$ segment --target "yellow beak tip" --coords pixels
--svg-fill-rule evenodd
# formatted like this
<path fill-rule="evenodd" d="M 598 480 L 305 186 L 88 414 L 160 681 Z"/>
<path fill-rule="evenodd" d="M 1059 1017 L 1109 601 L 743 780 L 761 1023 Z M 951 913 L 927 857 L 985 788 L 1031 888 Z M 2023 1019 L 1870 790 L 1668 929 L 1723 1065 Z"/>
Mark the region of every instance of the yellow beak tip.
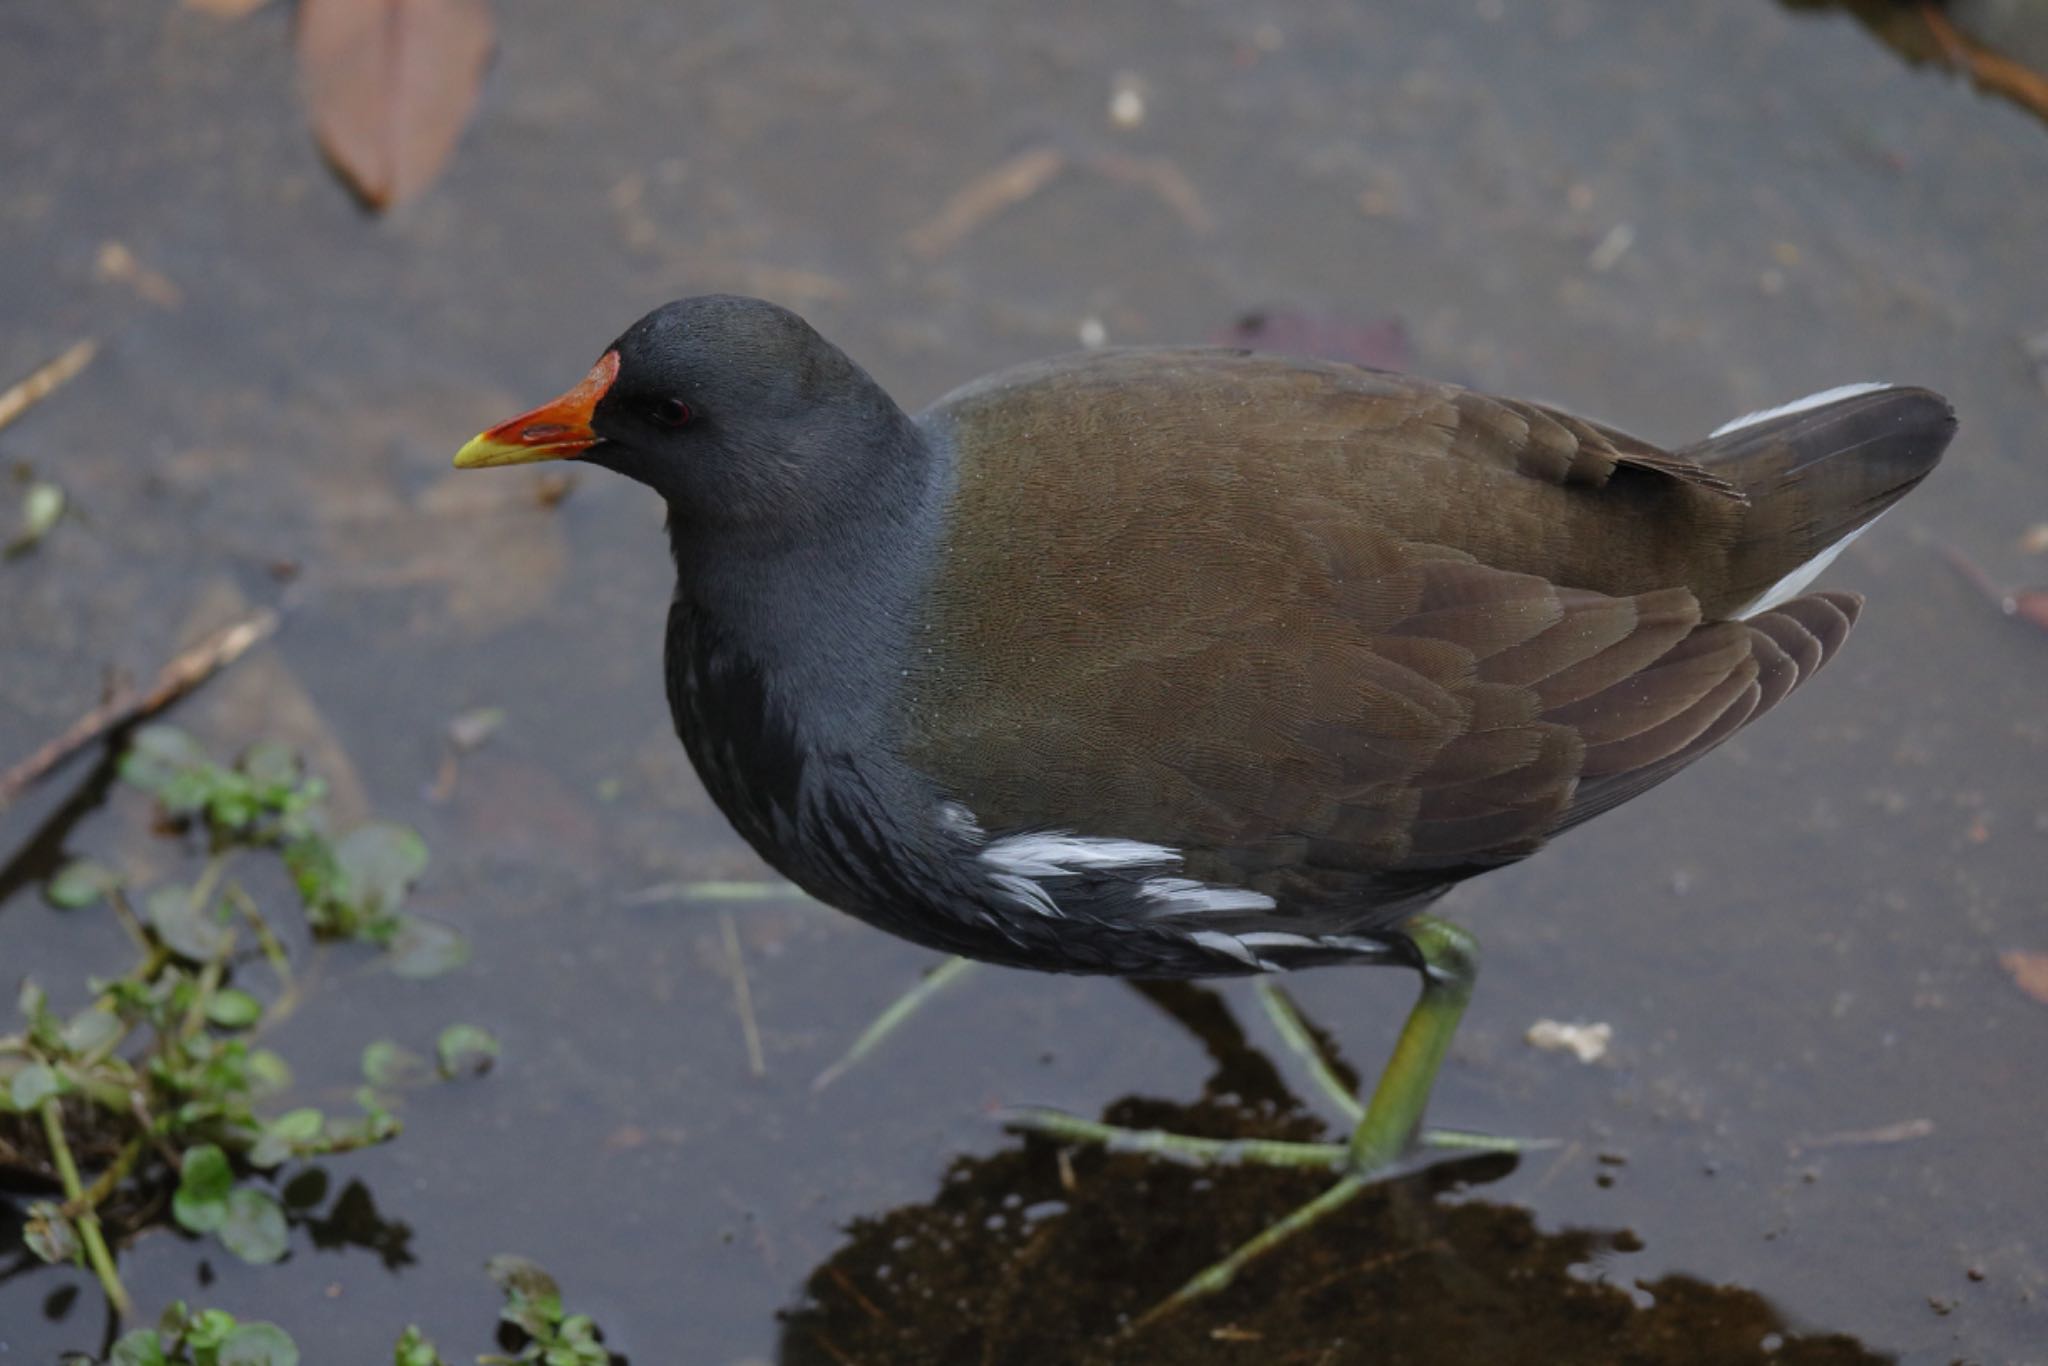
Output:
<path fill-rule="evenodd" d="M 466 444 L 454 455 L 453 464 L 456 469 L 476 469 L 514 462 L 522 456 L 533 458 L 519 449 L 491 439 L 487 433 L 481 433 Z"/>

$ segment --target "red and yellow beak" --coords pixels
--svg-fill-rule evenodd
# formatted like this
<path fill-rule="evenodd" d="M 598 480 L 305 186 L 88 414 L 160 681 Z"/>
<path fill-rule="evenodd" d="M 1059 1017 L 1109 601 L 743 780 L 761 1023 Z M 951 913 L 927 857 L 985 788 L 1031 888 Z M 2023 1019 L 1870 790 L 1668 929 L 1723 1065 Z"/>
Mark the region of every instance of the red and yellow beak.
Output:
<path fill-rule="evenodd" d="M 470 469 L 575 457 L 599 440 L 591 426 L 594 410 L 618 376 L 620 362 L 617 352 L 608 350 L 581 382 L 559 398 L 477 435 L 454 456 L 455 468 Z"/>

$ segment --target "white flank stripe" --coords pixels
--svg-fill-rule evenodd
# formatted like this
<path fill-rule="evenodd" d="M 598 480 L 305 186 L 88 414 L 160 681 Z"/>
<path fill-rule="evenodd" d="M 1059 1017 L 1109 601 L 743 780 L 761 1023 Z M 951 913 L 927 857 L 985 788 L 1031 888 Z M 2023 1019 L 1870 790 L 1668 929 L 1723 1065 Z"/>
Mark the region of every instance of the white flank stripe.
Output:
<path fill-rule="evenodd" d="M 1280 948 L 1315 949 L 1323 946 L 1320 940 L 1307 936 L 1283 931 L 1256 931 L 1239 935 L 1240 942 L 1254 949 Z"/>
<path fill-rule="evenodd" d="M 1212 950 L 1225 954 L 1262 971 L 1276 971 L 1275 966 L 1261 959 L 1238 937 L 1214 931 L 1199 931 L 1188 936 L 1192 941 Z"/>
<path fill-rule="evenodd" d="M 1179 856 L 1176 850 L 1140 841 L 1083 837 L 1057 832 L 1046 832 L 1004 837 L 981 850 L 979 859 L 1005 871 L 1029 877 L 1067 875 L 1079 870 L 1179 863 Z"/>
<path fill-rule="evenodd" d="M 1008 874 L 992 875 L 990 881 L 1001 888 L 1015 901 L 1024 908 L 1040 915 L 1057 917 L 1062 914 L 1057 904 L 1039 884 L 1028 877 Z"/>
<path fill-rule="evenodd" d="M 1709 440 L 1776 418 L 1820 407 L 1839 400 L 1897 387 L 1886 382 L 1863 382 L 1840 386 L 1804 397 L 1781 406 L 1753 412 L 1722 425 L 1709 434 Z"/>
<path fill-rule="evenodd" d="M 1161 903 L 1161 913 L 1170 914 L 1272 909 L 1276 904 L 1272 897 L 1247 889 L 1211 885 L 1185 878 L 1154 877 L 1144 880 L 1140 889 L 1148 899 Z"/>

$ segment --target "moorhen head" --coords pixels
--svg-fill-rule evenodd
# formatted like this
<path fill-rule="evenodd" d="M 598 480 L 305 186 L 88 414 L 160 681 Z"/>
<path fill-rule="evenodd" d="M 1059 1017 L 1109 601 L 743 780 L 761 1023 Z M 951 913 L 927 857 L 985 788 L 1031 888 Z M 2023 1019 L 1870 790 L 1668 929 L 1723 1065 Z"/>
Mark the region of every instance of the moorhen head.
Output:
<path fill-rule="evenodd" d="M 1425 995 L 1344 1161 L 1357 1181 L 1409 1143 L 1474 970 L 1470 937 L 1420 912 L 1458 881 L 1529 855 L 1549 838 L 1669 777 L 1778 703 L 1836 653 L 1857 617 L 1859 598 L 1804 590 L 1840 549 L 1932 470 L 1956 426 L 1949 404 L 1926 389 L 1856 384 L 1746 417 L 1673 451 L 1551 408 L 1356 366 L 1222 349 L 1106 349 L 1029 364 L 975 381 L 908 416 L 861 368 L 787 309 L 719 295 L 670 303 L 632 325 L 569 394 L 475 438 L 455 459 L 462 468 L 572 457 L 620 471 L 663 495 L 678 579 L 665 642 L 668 696 L 680 736 L 713 798 L 760 855 L 820 899 L 918 943 L 989 961 L 1055 971 L 1194 977 L 1389 960 L 1423 968 Z"/>

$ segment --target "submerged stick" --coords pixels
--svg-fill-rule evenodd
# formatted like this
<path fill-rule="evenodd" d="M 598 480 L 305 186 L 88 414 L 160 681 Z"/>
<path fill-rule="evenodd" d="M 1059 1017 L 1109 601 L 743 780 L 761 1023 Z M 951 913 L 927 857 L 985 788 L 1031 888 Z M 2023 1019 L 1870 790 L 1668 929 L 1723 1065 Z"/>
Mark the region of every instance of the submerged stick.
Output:
<path fill-rule="evenodd" d="M 96 354 L 97 342 L 84 339 L 0 394 L 0 430 L 5 428 L 81 372 Z"/>
<path fill-rule="evenodd" d="M 735 921 L 730 910 L 720 908 L 721 932 L 730 966 L 737 1012 L 740 1018 L 751 1074 L 757 1077 L 766 1075 L 765 1060 L 751 997 L 751 992 Z"/>
<path fill-rule="evenodd" d="M 124 690 L 85 713 L 65 731 L 10 768 L 0 773 L 0 811 L 12 804 L 23 792 L 81 749 L 110 732 L 151 716 L 183 697 L 274 632 L 279 624 L 278 614 L 267 609 L 211 635 L 171 660 L 144 692 Z"/>

